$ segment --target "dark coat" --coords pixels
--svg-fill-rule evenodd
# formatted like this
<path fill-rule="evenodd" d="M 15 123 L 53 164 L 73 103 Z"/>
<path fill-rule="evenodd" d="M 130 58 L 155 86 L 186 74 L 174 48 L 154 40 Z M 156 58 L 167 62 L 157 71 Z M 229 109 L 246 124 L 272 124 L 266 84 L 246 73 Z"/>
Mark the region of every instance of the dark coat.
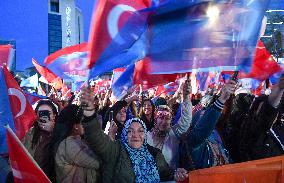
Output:
<path fill-rule="evenodd" d="M 135 175 L 132 166 L 131 161 L 127 152 L 123 145 L 121 141 L 113 141 L 105 134 L 103 132 L 100 128 L 99 122 L 93 117 L 88 117 L 83 121 L 83 125 L 85 130 L 85 134 L 86 140 L 89 146 L 103 161 L 102 182 L 107 183 L 130 183 L 135 182 Z M 156 162 L 160 177 L 161 181 L 166 181 L 173 180 L 173 172 L 168 165 L 165 160 L 160 150 L 150 146 L 148 146 L 148 150 L 153 156 Z"/>
<path fill-rule="evenodd" d="M 242 161 L 246 161 L 259 159 L 282 155 L 284 152 L 279 142 L 276 138 L 276 136 L 284 136 L 284 129 L 280 127 L 280 130 L 278 124 L 273 125 L 277 118 L 279 110 L 275 108 L 269 104 L 267 96 L 263 96 L 255 100 L 241 129 L 240 153 L 241 155 Z M 274 129 L 275 135 L 272 133 L 271 129 Z M 283 139 L 282 142 L 283 145 Z"/>

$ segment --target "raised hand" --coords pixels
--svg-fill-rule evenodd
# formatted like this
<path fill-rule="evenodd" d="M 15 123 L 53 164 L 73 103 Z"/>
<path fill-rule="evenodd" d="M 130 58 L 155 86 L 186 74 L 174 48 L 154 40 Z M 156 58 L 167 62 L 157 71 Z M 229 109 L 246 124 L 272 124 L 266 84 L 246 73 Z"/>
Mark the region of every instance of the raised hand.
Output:
<path fill-rule="evenodd" d="M 229 82 L 225 84 L 221 90 L 221 95 L 220 93 L 219 101 L 223 103 L 223 104 L 225 103 L 228 98 L 229 100 L 230 95 L 234 93 L 236 89 L 237 85 L 236 81 L 232 80 L 229 81 Z"/>
<path fill-rule="evenodd" d="M 83 87 L 80 92 L 80 96 L 79 99 L 80 104 L 82 107 L 84 114 L 84 115 L 88 117 L 93 115 L 95 112 L 94 100 L 95 98 L 94 94 L 89 87 Z"/>

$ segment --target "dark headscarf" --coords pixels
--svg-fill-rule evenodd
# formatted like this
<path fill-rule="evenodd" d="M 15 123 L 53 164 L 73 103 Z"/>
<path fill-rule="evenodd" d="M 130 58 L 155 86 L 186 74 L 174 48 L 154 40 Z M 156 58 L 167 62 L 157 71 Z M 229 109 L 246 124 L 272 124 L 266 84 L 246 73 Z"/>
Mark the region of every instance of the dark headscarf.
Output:
<path fill-rule="evenodd" d="M 107 121 L 108 123 L 109 119 L 110 111 L 113 111 L 113 119 L 117 126 L 118 127 L 117 132 L 116 139 L 119 139 L 120 137 L 120 135 L 124 126 L 125 125 L 117 121 L 116 116 L 119 111 L 123 108 L 127 106 L 127 102 L 125 101 L 117 101 L 107 112 L 104 119 L 104 123 L 103 125 L 105 128 Z"/>

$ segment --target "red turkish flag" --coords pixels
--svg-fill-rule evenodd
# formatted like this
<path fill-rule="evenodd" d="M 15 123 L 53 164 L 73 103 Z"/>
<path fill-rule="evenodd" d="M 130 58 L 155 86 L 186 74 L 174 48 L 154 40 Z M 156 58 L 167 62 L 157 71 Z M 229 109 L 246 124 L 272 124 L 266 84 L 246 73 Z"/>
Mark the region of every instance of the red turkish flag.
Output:
<path fill-rule="evenodd" d="M 136 63 L 134 72 L 133 79 L 134 85 L 142 84 L 144 89 L 152 88 L 153 87 L 171 82 L 173 82 L 177 79 L 183 76 L 181 75 L 183 74 L 150 74 L 150 60 L 146 58 L 145 59 L 140 61 Z"/>
<path fill-rule="evenodd" d="M 127 21 L 131 14 L 136 11 L 150 6 L 151 0 L 100 0 L 94 10 L 92 20 L 89 38 L 89 49 L 90 53 L 89 58 L 89 64 L 90 68 L 93 66 L 100 55 L 110 42 L 116 35 L 118 31 Z"/>
<path fill-rule="evenodd" d="M 11 110 L 13 115 L 14 123 L 16 131 L 17 136 L 21 139 L 25 136 L 26 132 L 29 130 L 36 118 L 36 115 L 32 107 L 21 90 L 21 89 L 12 75 L 5 66 L 4 68 L 3 66 L 3 70 L 6 83 L 9 96 Z"/>
<path fill-rule="evenodd" d="M 20 141 L 9 127 L 7 127 L 6 130 L 7 141 L 9 154 L 10 161 L 15 183 L 51 183 L 51 182 L 48 178 L 33 159 Z"/>

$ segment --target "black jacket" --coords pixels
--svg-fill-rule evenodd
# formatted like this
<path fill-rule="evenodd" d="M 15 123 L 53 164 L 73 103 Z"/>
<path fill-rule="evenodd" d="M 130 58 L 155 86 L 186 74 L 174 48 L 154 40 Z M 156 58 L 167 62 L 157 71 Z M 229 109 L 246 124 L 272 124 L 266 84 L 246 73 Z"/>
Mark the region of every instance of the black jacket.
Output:
<path fill-rule="evenodd" d="M 281 142 L 283 145 L 283 140 L 280 138 L 278 138 L 278 141 L 276 137 L 279 136 L 283 137 L 284 133 L 284 128 L 276 122 L 277 118 L 279 112 L 277 108 L 275 108 L 269 104 L 267 95 L 262 97 L 260 97 L 254 101 L 246 119 L 245 120 L 241 129 L 240 152 L 241 157 L 242 161 L 246 161 L 259 159 L 271 157 L 280 155 L 284 154 L 284 152 L 281 146 Z"/>

